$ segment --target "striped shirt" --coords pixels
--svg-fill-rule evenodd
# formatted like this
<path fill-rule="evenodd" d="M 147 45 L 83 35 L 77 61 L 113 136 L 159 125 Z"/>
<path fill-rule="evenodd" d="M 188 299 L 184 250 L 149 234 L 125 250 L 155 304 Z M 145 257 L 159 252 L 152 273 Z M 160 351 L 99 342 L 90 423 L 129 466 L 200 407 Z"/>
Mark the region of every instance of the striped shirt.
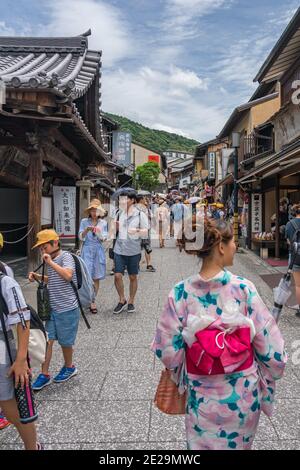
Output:
<path fill-rule="evenodd" d="M 48 266 L 48 285 L 50 300 L 51 310 L 59 313 L 69 311 L 74 309 L 78 307 L 78 302 L 76 296 L 72 287 L 70 283 L 65 280 L 50 266 Z M 67 268 L 73 270 L 73 275 L 72 280 L 77 287 L 76 271 L 75 266 L 75 262 L 71 254 L 63 250 L 58 256 L 53 259 L 53 262 L 57 264 L 63 268 Z"/>

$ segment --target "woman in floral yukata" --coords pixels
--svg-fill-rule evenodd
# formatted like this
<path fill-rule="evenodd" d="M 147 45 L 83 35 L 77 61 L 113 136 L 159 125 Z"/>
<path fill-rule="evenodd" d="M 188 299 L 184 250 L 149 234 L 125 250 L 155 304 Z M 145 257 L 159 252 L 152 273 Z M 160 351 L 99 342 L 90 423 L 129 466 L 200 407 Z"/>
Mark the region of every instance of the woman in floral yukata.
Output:
<path fill-rule="evenodd" d="M 226 270 L 225 266 L 231 266 L 236 250 L 231 226 L 221 220 L 204 220 L 204 242 L 202 248 L 197 250 L 197 254 L 203 261 L 200 272 L 177 284 L 171 291 L 159 321 L 152 349 L 167 368 L 173 371 L 172 378 L 177 383 L 180 394 L 187 390 L 187 401 L 185 418 L 188 448 L 192 450 L 201 450 L 250 449 L 257 429 L 261 411 L 271 415 L 275 391 L 275 380 L 282 378 L 286 360 L 283 338 L 272 316 L 259 295 L 253 283 Z"/>

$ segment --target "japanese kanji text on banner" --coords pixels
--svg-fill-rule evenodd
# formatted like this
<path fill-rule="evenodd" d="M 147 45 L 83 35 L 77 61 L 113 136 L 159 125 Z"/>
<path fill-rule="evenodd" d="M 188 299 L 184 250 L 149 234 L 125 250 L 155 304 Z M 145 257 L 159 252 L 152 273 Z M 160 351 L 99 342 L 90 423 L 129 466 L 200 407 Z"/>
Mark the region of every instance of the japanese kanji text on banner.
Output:
<path fill-rule="evenodd" d="M 57 232 L 62 239 L 71 238 L 75 238 L 76 234 L 75 222 L 76 220 L 76 187 L 71 187 L 53 186 L 54 206 L 55 227 Z"/>

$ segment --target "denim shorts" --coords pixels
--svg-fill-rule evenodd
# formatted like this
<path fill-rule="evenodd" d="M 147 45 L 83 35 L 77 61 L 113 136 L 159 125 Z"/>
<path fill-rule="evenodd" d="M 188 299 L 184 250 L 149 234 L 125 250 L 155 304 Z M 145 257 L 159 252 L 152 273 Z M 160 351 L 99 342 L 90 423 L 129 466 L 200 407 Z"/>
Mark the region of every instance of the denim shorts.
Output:
<path fill-rule="evenodd" d="M 15 397 L 14 392 L 14 382 L 12 377 L 7 377 L 11 364 L 6 345 L 4 338 L 3 332 L 0 330 L 0 401 L 5 401 L 13 399 Z M 8 333 L 10 348 L 13 361 L 16 357 L 16 346 L 13 337 L 12 331 L 8 331 Z"/>
<path fill-rule="evenodd" d="M 114 253 L 114 265 L 115 263 L 114 269 L 115 273 L 119 273 L 124 274 L 125 266 L 127 269 L 127 271 L 129 275 L 137 275 L 139 271 L 139 265 L 141 257 L 141 254 L 139 254 L 131 256 L 127 256 L 121 255 Z"/>
<path fill-rule="evenodd" d="M 79 322 L 80 314 L 79 308 L 77 308 L 72 310 L 63 312 L 58 312 L 52 311 L 50 320 L 47 321 L 45 325 L 46 332 L 48 333 L 48 340 L 57 340 L 60 345 L 64 347 L 69 347 L 74 345 L 77 334 Z"/>

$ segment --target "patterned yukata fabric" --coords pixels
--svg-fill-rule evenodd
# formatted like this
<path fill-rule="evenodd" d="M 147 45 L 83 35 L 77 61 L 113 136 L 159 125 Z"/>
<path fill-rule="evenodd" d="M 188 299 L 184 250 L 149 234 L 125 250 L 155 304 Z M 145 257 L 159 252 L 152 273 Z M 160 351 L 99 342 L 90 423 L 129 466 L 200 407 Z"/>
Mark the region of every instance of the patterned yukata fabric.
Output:
<path fill-rule="evenodd" d="M 226 270 L 206 281 L 198 274 L 178 283 L 171 291 L 160 318 L 151 348 L 167 368 L 173 370 L 173 376 L 181 392 L 187 388 L 187 402 L 185 420 L 188 450 L 211 450 L 250 449 L 257 429 L 261 411 L 270 416 L 272 412 L 275 392 L 275 380 L 282 378 L 287 358 L 281 333 L 271 314 L 260 297 L 253 283 Z M 205 311 L 204 323 L 210 316 L 212 322 L 227 323 L 222 319 L 228 318 L 228 301 L 245 317 L 245 321 L 252 324 L 252 346 L 255 358 L 252 366 L 242 371 L 228 374 L 206 375 L 197 375 L 186 372 L 185 353 L 187 346 L 184 338 L 189 316 L 197 316 L 201 319 Z"/>

